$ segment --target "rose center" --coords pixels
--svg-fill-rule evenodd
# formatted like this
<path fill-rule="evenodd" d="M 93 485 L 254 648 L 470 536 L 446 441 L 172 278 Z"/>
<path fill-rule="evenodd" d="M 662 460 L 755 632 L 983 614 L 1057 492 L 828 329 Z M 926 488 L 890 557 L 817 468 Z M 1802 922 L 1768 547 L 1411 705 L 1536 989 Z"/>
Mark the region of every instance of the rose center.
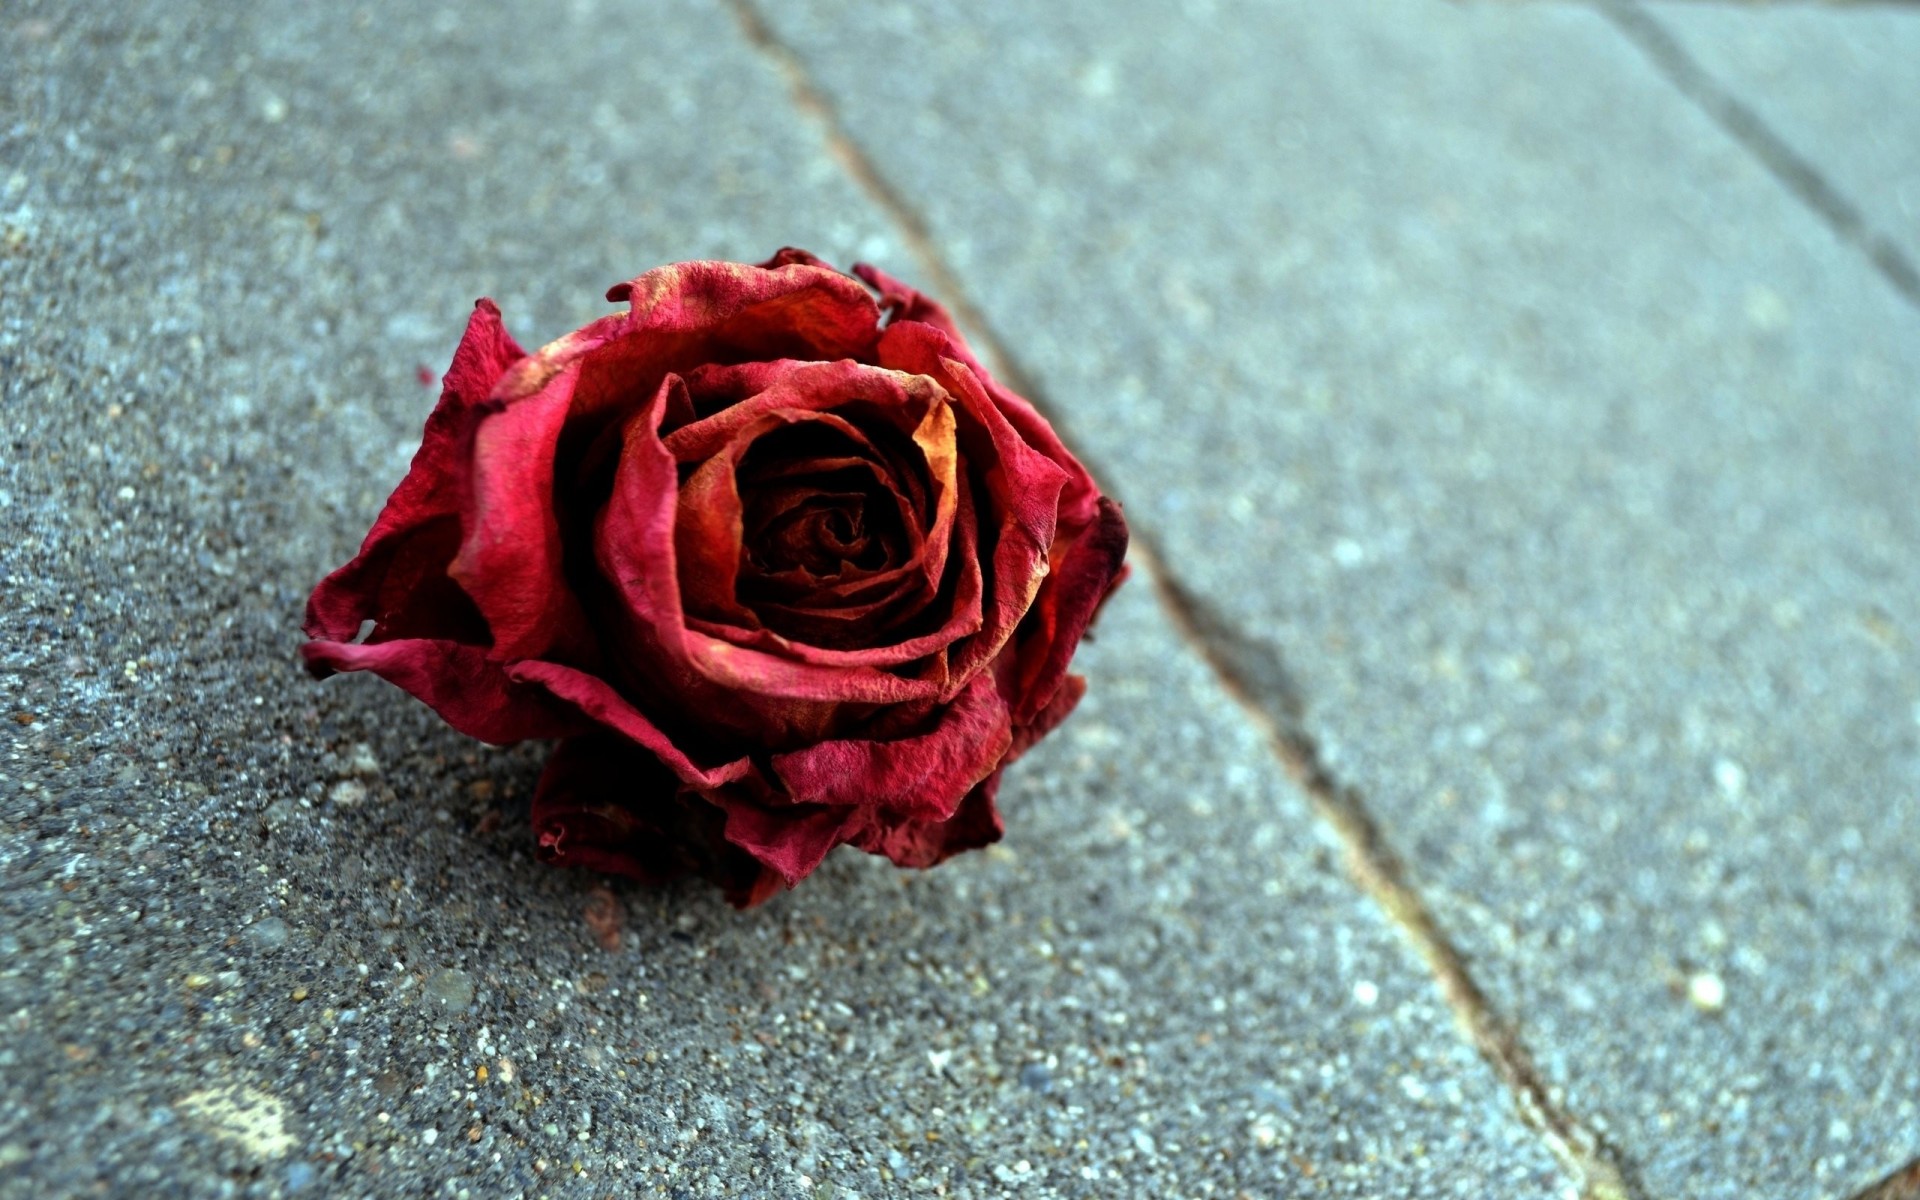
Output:
<path fill-rule="evenodd" d="M 808 496 L 793 488 L 761 490 L 748 502 L 744 522 L 749 532 L 745 548 L 750 564 L 764 573 L 799 570 L 819 578 L 839 576 L 848 565 L 871 569 L 885 564 L 885 544 L 869 532 L 868 497 L 860 492 L 817 492 Z"/>
<path fill-rule="evenodd" d="M 821 423 L 808 421 L 763 437 L 742 460 L 735 476 L 742 507 L 742 600 L 760 591 L 760 582 L 783 581 L 781 602 L 805 606 L 805 597 L 792 589 L 832 583 L 900 564 L 910 555 L 909 519 L 895 474 L 898 464 L 885 462 L 885 450 Z"/>

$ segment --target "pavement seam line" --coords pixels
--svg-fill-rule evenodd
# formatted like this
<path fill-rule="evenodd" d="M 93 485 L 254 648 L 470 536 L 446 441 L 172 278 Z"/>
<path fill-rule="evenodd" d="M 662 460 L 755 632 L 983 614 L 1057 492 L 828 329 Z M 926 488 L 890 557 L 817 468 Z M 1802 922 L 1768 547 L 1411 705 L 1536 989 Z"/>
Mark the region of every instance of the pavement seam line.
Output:
<path fill-rule="evenodd" d="M 1138 557 L 1159 598 L 1184 640 L 1193 646 L 1234 701 L 1265 737 L 1275 758 L 1343 845 L 1348 876 L 1382 909 L 1425 962 L 1459 1028 L 1511 1094 L 1522 1119 L 1540 1133 L 1550 1151 L 1574 1178 L 1584 1200 L 1638 1200 L 1645 1194 L 1622 1156 L 1602 1135 L 1556 1099 L 1514 1026 L 1497 1012 L 1474 977 L 1465 954 L 1455 947 L 1415 887 L 1357 790 L 1336 778 L 1304 722 L 1304 701 L 1273 647 L 1253 645 L 1247 636 L 1178 583 L 1154 547 L 1136 542 Z"/>
<path fill-rule="evenodd" d="M 816 85 L 800 57 L 777 36 L 751 0 L 719 0 L 731 12 L 749 44 L 771 62 L 789 88 L 796 107 L 818 127 L 830 156 L 895 226 L 911 255 L 926 274 L 930 285 L 964 327 L 985 329 L 980 313 L 970 304 L 956 277 L 937 251 L 930 231 L 921 215 L 893 188 L 845 128 L 831 99 Z M 998 343 L 988 338 L 990 349 L 998 349 Z"/>
<path fill-rule="evenodd" d="M 1263 735 L 1284 773 L 1305 793 L 1315 811 L 1343 844 L 1349 876 L 1411 943 L 1428 968 L 1458 1026 L 1508 1090 L 1523 1121 L 1540 1133 L 1551 1153 L 1577 1182 L 1583 1200 L 1641 1200 L 1644 1194 L 1613 1147 L 1556 1100 L 1511 1026 L 1495 1012 L 1467 965 L 1415 889 L 1356 791 L 1334 779 L 1299 719 L 1302 703 L 1288 683 L 1279 688 L 1279 714 L 1264 703 L 1227 646 L 1243 640 L 1176 583 L 1148 534 L 1135 529 L 1130 552 L 1180 637 L 1192 647 L 1216 681 Z M 816 84 L 800 57 L 775 34 L 752 0 L 720 0 L 735 16 L 745 38 L 773 64 L 788 86 L 797 109 L 816 124 L 831 158 L 890 220 L 927 281 L 961 326 L 971 331 L 996 374 L 1066 432 L 1033 376 L 1018 363 L 939 251 L 925 219 L 890 184 L 845 127 L 831 98 Z M 1277 656 L 1269 651 L 1275 677 L 1285 676 Z"/>
<path fill-rule="evenodd" d="M 1848 1200 L 1920 1200 L 1920 1158 L 1896 1168 L 1889 1174 L 1852 1196 Z"/>
<path fill-rule="evenodd" d="M 1595 0 L 1595 9 L 1644 54 L 1657 71 L 1763 165 L 1790 193 L 1815 212 L 1838 238 L 1861 252 L 1884 278 L 1907 302 L 1920 307 L 1920 271 L 1895 241 L 1879 229 L 1822 172 L 1763 120 L 1759 113 L 1713 77 L 1654 15 L 1632 0 Z"/>
<path fill-rule="evenodd" d="M 1886 8 L 1903 9 L 1920 7 L 1920 0 L 1645 0 L 1666 7 L 1737 8 L 1830 8 L 1853 9 Z M 1500 0 L 1506 3 L 1536 2 L 1541 3 L 1587 3 L 1591 0 Z"/>

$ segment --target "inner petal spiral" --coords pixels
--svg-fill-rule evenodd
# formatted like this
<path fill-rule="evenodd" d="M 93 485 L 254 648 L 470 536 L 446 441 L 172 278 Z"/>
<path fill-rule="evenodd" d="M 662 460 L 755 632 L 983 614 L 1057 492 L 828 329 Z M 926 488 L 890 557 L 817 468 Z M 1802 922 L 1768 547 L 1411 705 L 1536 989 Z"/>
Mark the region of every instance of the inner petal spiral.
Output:
<path fill-rule="evenodd" d="M 891 428 L 871 429 L 807 420 L 766 434 L 742 459 L 735 475 L 741 507 L 742 553 L 736 598 L 773 630 L 807 641 L 857 642 L 884 631 L 920 598 L 914 568 L 925 547 L 926 498 L 930 491 L 916 446 Z"/>

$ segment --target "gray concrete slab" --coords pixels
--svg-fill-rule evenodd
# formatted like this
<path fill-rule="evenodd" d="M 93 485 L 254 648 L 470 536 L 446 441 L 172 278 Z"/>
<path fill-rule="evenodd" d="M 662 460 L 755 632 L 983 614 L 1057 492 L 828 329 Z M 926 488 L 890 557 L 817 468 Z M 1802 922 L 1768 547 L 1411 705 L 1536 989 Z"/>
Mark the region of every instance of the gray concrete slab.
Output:
<path fill-rule="evenodd" d="M 1651 13 L 1706 73 L 1812 165 L 1832 188 L 1858 209 L 1867 224 L 1898 246 L 1908 264 L 1920 263 L 1920 141 L 1912 127 L 1916 61 L 1920 61 L 1920 12 L 1907 5 L 1685 5 L 1652 5 Z"/>
<path fill-rule="evenodd" d="M 1914 937 L 1920 806 L 1919 329 L 1897 292 L 1595 13 L 1575 6 L 1207 2 L 1134 5 L 1122 21 L 1104 4 L 766 7 L 896 191 L 918 208 L 985 311 L 1193 592 L 1285 661 L 1328 765 L 1363 794 L 1447 928 L 1571 1110 L 1607 1129 L 1659 1197 L 1842 1196 L 1920 1152 L 1920 944 Z"/>
<path fill-rule="evenodd" d="M 491 292 L 530 343 L 600 312 L 599 290 L 644 266 L 694 254 L 758 255 L 787 240 L 890 262 L 900 251 L 790 108 L 783 86 L 717 10 L 657 5 L 643 22 L 578 3 L 394 17 L 278 4 L 9 8 L 0 147 L 7 225 L 0 260 L 0 380 L 9 448 L 0 462 L 0 571 L 10 634 L 0 645 L 6 760 L 0 771 L 0 1195 L 883 1196 L 920 1184 L 949 1195 L 1562 1195 L 1566 1184 L 1452 1024 L 1393 928 L 1339 875 L 1334 851 L 1239 715 L 1137 585 L 1121 595 L 1085 659 L 1094 686 L 1082 714 L 1009 777 L 1007 844 L 921 876 L 841 855 L 801 891 L 743 917 L 701 888 L 600 893 L 593 879 L 535 865 L 521 828 L 542 748 L 484 751 L 370 678 L 311 683 L 294 660 L 305 589 L 351 550 L 405 463 L 432 397 L 414 370 L 442 366 L 475 295 Z"/>

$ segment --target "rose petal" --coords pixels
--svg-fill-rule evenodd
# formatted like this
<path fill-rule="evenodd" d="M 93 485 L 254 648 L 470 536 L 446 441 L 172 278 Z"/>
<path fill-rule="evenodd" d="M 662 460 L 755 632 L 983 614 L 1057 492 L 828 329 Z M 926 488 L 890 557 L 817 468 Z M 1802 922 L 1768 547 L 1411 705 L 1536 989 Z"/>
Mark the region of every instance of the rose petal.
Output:
<path fill-rule="evenodd" d="M 617 733 L 653 754 L 669 770 L 688 785 L 706 791 L 757 779 L 757 769 L 749 758 L 742 757 L 709 769 L 698 765 L 661 730 L 607 682 L 584 671 L 547 661 L 526 661 L 510 665 L 506 673 L 514 682 L 539 686 L 601 728 Z"/>
<path fill-rule="evenodd" d="M 433 708 L 459 732 L 492 744 L 507 744 L 524 739 L 566 736 L 591 727 L 565 705 L 557 704 L 543 689 L 520 685 L 488 657 L 486 648 L 433 639 L 405 639 L 359 645 L 325 640 L 311 641 L 301 648 L 308 670 L 319 679 L 337 672 L 370 671 L 404 689 Z"/>
<path fill-rule="evenodd" d="M 936 507 L 925 529 L 927 546 L 921 561 L 929 585 L 936 585 L 945 570 L 947 549 L 951 537 L 958 496 L 958 449 L 956 439 L 956 422 L 951 405 L 943 404 L 931 409 L 913 433 L 913 440 L 924 456 L 927 477 L 934 489 Z"/>
<path fill-rule="evenodd" d="M 1087 685 L 1083 676 L 1069 674 L 1061 681 L 1044 707 L 1037 712 L 1028 723 L 1016 726 L 1005 761 L 1010 763 L 1023 756 L 1029 749 L 1066 719 L 1084 696 Z"/>
<path fill-rule="evenodd" d="M 1067 671 L 1068 663 L 1101 602 L 1110 594 L 1122 571 L 1130 535 L 1118 504 L 1101 496 L 1093 526 L 1062 549 L 1059 558 L 1020 632 L 1018 651 L 1022 662 L 1014 705 L 1014 720 L 1017 725 L 1031 724 L 1039 710 L 1049 704 Z"/>
<path fill-rule="evenodd" d="M 440 400 L 430 416 L 406 477 L 393 492 L 354 559 L 329 575 L 316 587 L 308 603 L 305 630 L 310 636 L 341 641 L 354 640 L 364 619 L 401 624 L 416 635 L 431 631 L 438 604 L 413 604 L 412 587 L 393 587 L 388 578 L 398 568 L 409 580 L 424 581 L 432 574 L 443 575 L 451 557 L 446 524 L 451 521 L 453 544 L 458 544 L 458 517 L 466 494 L 468 445 L 474 409 L 484 401 L 499 378 L 525 354 L 503 327 L 498 308 L 488 299 L 479 300 L 444 379 Z M 460 641 L 470 636 L 471 623 L 459 630 Z"/>
<path fill-rule="evenodd" d="M 729 262 L 699 261 L 661 267 L 608 290 L 609 302 L 631 301 L 631 330 L 644 331 L 674 362 L 665 369 L 685 370 L 701 363 L 763 361 L 784 358 L 815 360 L 863 357 L 870 353 L 878 333 L 879 311 L 870 293 L 856 281 L 827 267 L 793 261 L 771 269 Z"/>
<path fill-rule="evenodd" d="M 1073 529 L 1095 520 L 1094 506 L 1100 494 L 1083 465 L 1066 447 L 1050 424 L 1029 401 L 998 382 L 982 365 L 945 307 L 870 265 L 855 264 L 852 273 L 880 292 L 882 306 L 891 310 L 891 324 L 914 322 L 929 326 L 944 335 L 951 345 L 947 355 L 964 363 L 979 378 L 992 398 L 1024 440 L 1067 472 L 1068 478 L 1062 492 L 1059 514 L 1060 523 Z"/>
<path fill-rule="evenodd" d="M 676 465 L 657 434 L 662 406 L 657 398 L 629 423 L 612 496 L 600 518 L 595 544 L 600 567 L 628 615 L 630 650 L 654 660 L 653 676 L 689 709 L 690 717 L 742 735 L 760 735 L 771 744 L 816 741 L 838 721 L 844 704 L 890 704 L 930 697 L 934 687 L 871 668 L 823 668 L 779 658 L 688 629 L 680 599 L 673 532 L 678 489 Z"/>
<path fill-rule="evenodd" d="M 563 741 L 543 773 L 531 809 L 538 856 L 554 865 L 586 868 L 657 884 L 694 871 L 720 885 L 731 903 L 743 909 L 762 902 L 786 886 L 781 876 L 724 839 L 725 813 L 699 797 L 680 792 L 678 781 L 645 751 L 609 735 L 600 734 Z"/>
<path fill-rule="evenodd" d="M 772 756 L 773 770 L 796 801 L 889 809 L 926 819 L 945 820 L 968 791 L 998 765 L 1012 741 L 1009 713 L 990 676 L 982 673 L 941 712 L 933 729 L 921 735 L 884 741 L 849 739 L 827 741 L 800 751 Z"/>
<path fill-rule="evenodd" d="M 977 549 L 977 535 L 970 490 L 963 477 L 959 482 L 960 498 L 954 527 L 957 539 L 951 560 L 955 574 L 950 608 L 944 622 L 932 631 L 891 644 L 855 649 L 836 649 L 786 638 L 772 630 L 719 626 L 690 620 L 690 627 L 734 643 L 825 667 L 896 667 L 935 655 L 981 629 L 983 577 Z M 944 661 L 937 672 L 921 676 L 945 683 Z"/>
<path fill-rule="evenodd" d="M 885 856 L 899 867 L 929 868 L 956 854 L 995 843 L 1003 836 L 1003 825 L 994 802 L 1003 772 L 998 768 L 968 793 L 948 819 L 874 820 L 855 832 L 849 841 L 864 851 Z"/>
<path fill-rule="evenodd" d="M 799 264 L 768 270 L 731 263 L 695 262 L 660 268 L 609 291 L 609 300 L 631 299 L 630 312 L 601 319 L 552 343 L 515 367 L 496 387 L 492 401 L 500 410 L 481 422 L 474 445 L 474 513 L 453 572 L 487 615 L 500 659 L 531 658 L 554 652 L 569 658 L 591 657 L 593 641 L 562 573 L 562 536 L 554 516 L 555 461 L 563 427 L 603 423 L 647 400 L 667 375 L 715 361 L 852 356 L 872 349 L 879 314 L 868 291 L 843 274 Z"/>
<path fill-rule="evenodd" d="M 895 368 L 933 377 L 951 396 L 961 422 L 959 441 L 970 472 L 983 483 L 986 497 L 976 497 L 983 524 L 996 528 L 997 537 L 992 554 L 992 587 L 984 605 L 985 627 L 956 655 L 949 687 L 957 689 L 997 656 L 1030 606 L 1050 568 L 1048 553 L 1055 540 L 1059 499 L 1068 476 L 1063 469 L 1028 445 L 1006 419 L 964 362 L 943 356 L 950 344 L 945 335 L 923 323 L 897 323 L 888 327 L 879 346 L 880 361 Z"/>
<path fill-rule="evenodd" d="M 763 391 L 673 432 L 664 441 L 678 463 L 702 462 L 739 437 L 741 430 L 759 425 L 769 413 L 783 411 L 826 413 L 855 404 L 865 405 L 863 410 L 890 421 L 903 433 L 911 435 L 931 408 L 949 399 L 932 379 L 849 361 L 801 363 L 779 374 Z"/>
<path fill-rule="evenodd" d="M 759 624 L 751 611 L 737 600 L 738 581 L 744 556 L 741 499 L 736 489 L 734 462 L 726 456 L 717 456 L 704 462 L 681 486 L 677 502 L 674 541 L 681 600 L 686 610 L 703 616 L 752 626 Z"/>
<path fill-rule="evenodd" d="M 784 375 L 808 364 L 804 359 L 776 359 L 769 361 L 730 363 L 705 363 L 681 372 L 687 383 L 691 407 L 684 420 L 676 420 L 673 413 L 668 414 L 662 428 L 664 436 L 698 419 L 709 416 L 767 390 Z"/>
<path fill-rule="evenodd" d="M 681 876 L 698 867 L 701 836 L 700 824 L 677 794 L 681 782 L 651 755 L 634 749 L 605 734 L 597 734 L 563 741 L 548 761 L 533 796 L 531 821 L 540 859 L 555 865 L 580 867 L 658 884 Z"/>
<path fill-rule="evenodd" d="M 730 429 L 728 440 L 713 450 L 682 486 L 677 506 L 675 545 L 683 603 L 705 616 L 751 627 L 759 624 L 735 601 L 740 600 L 742 569 L 748 565 L 744 554 L 741 501 L 736 482 L 740 464 L 762 438 L 778 430 L 817 425 L 866 444 L 858 429 L 836 414 L 797 408 L 770 408 L 759 413 L 755 420 Z M 916 556 L 921 549 L 916 530 Z"/>
<path fill-rule="evenodd" d="M 621 318 L 606 318 L 555 341 L 515 365 L 496 385 L 487 413 L 478 423 L 471 448 L 472 492 L 461 548 L 449 571 L 484 614 L 494 637 L 494 657 L 504 661 L 556 653 L 568 658 L 591 657 L 593 637 L 563 572 L 561 531 L 554 503 L 555 457 L 580 381 L 582 359 L 620 332 Z"/>
<path fill-rule="evenodd" d="M 336 607 L 335 618 L 355 612 L 375 623 L 366 637 L 352 640 L 375 643 L 407 638 L 427 638 L 467 644 L 484 649 L 490 645 L 491 633 L 478 608 L 447 572 L 461 541 L 459 517 L 447 514 L 389 536 L 368 564 L 373 567 L 356 582 L 353 608 Z M 337 603 L 343 594 L 336 592 L 332 598 Z"/>
<path fill-rule="evenodd" d="M 846 835 L 861 822 L 861 814 L 851 809 L 814 806 L 769 807 L 723 792 L 712 799 L 726 814 L 724 836 L 729 843 L 745 851 L 765 867 L 777 873 L 789 888 L 810 874 L 833 848 L 846 840 Z"/>

